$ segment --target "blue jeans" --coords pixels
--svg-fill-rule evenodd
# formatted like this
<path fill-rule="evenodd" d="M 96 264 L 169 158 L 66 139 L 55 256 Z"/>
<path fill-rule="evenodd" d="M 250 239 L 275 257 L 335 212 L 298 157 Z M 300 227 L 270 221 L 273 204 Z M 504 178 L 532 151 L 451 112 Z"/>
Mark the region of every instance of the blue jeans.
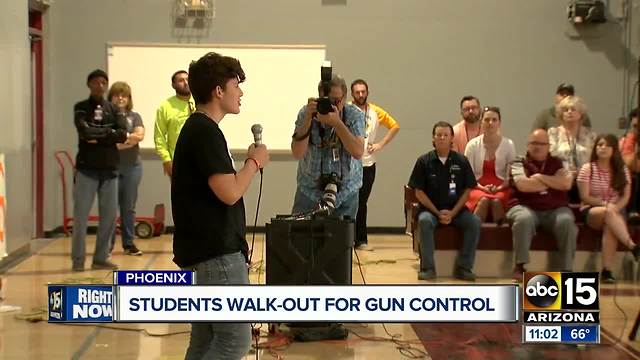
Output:
<path fill-rule="evenodd" d="M 479 241 L 481 226 L 481 220 L 465 208 L 454 218 L 453 217 L 451 224 L 463 231 L 463 244 L 461 252 L 456 261 L 457 267 L 472 270 L 474 264 L 476 248 Z M 439 223 L 437 217 L 428 211 L 424 211 L 419 214 L 418 222 L 418 226 L 421 244 L 421 256 L 420 271 L 435 270 L 434 251 L 434 232 Z"/>
<path fill-rule="evenodd" d="M 355 192 L 346 199 L 334 210 L 333 214 L 339 217 L 348 216 L 355 221 L 358 209 L 358 192 Z M 292 213 L 306 213 L 315 209 L 320 199 L 315 200 L 315 201 L 309 198 L 298 190 L 297 189 L 294 199 Z"/>
<path fill-rule="evenodd" d="M 96 193 L 98 194 L 99 216 L 99 222 L 93 260 L 94 264 L 106 261 L 109 254 L 110 244 L 115 232 L 116 217 L 117 209 L 117 178 L 105 179 L 100 179 L 89 176 L 80 171 L 76 173 L 74 192 L 74 213 L 72 241 L 72 251 L 71 256 L 74 264 L 84 264 L 86 248 L 86 238 L 88 218 Z"/>
<path fill-rule="evenodd" d="M 640 173 L 633 173 L 632 182 L 632 188 L 631 195 L 627 208 L 630 212 L 636 212 L 639 210 L 638 207 L 638 202 L 640 195 Z"/>
<path fill-rule="evenodd" d="M 190 342 L 185 356 L 186 360 L 199 359 L 237 360 L 246 356 L 251 346 L 251 329 L 249 323 L 192 323 Z M 191 268 L 196 271 L 197 284 L 218 285 L 231 284 L 236 285 L 249 284 L 248 271 L 245 256 L 238 252 L 217 257 L 200 263 Z"/>
<path fill-rule="evenodd" d="M 142 166 L 140 161 L 130 166 L 120 166 L 118 180 L 118 200 L 120 215 L 121 229 L 122 245 L 124 249 L 133 246 L 136 213 L 135 209 L 138 193 L 138 189 L 142 176 Z M 110 248 L 113 249 L 115 242 L 115 234 Z"/>

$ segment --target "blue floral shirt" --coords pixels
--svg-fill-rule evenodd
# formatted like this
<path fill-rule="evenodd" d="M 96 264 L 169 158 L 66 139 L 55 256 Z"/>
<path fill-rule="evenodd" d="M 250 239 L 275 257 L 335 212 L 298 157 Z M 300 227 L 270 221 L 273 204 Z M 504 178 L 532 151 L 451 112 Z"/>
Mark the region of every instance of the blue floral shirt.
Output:
<path fill-rule="evenodd" d="M 343 201 L 358 191 L 362 185 L 362 165 L 361 160 L 354 159 L 341 143 L 331 145 L 330 138 L 335 133 L 331 127 L 325 126 L 314 120 L 312 123 L 308 149 L 303 159 L 299 161 L 297 172 L 297 184 L 299 191 L 311 200 L 320 200 L 324 191 L 320 188 L 319 179 L 322 174 L 328 175 L 335 172 L 341 180 L 335 206 L 339 208 Z M 352 104 L 345 104 L 342 115 L 342 120 L 354 136 L 364 137 L 364 113 Z M 303 124 L 306 105 L 299 111 L 296 122 L 296 132 Z"/>

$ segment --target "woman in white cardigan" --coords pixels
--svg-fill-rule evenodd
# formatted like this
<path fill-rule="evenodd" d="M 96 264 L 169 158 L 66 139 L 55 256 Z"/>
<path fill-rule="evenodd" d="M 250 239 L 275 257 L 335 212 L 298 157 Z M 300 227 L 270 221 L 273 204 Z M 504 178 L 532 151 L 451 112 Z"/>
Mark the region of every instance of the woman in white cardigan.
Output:
<path fill-rule="evenodd" d="M 509 163 L 513 161 L 516 156 L 515 147 L 511 139 L 502 136 L 500 130 L 501 120 L 500 109 L 496 107 L 485 107 L 481 118 L 482 134 L 468 142 L 465 151 L 465 155 L 468 159 L 473 170 L 478 185 L 470 193 L 466 206 L 478 216 L 485 223 L 490 211 L 494 222 L 500 225 L 504 221 L 505 210 L 510 194 L 508 174 Z"/>

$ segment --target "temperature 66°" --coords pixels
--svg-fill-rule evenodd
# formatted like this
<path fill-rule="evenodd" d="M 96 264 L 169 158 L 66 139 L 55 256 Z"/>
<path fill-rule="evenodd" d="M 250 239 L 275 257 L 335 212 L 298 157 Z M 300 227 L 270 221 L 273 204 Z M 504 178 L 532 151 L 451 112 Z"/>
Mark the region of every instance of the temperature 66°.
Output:
<path fill-rule="evenodd" d="M 578 339 L 582 340 L 586 338 L 586 337 L 590 332 L 592 330 L 588 329 L 572 329 L 570 333 L 571 338 L 574 339 Z"/>

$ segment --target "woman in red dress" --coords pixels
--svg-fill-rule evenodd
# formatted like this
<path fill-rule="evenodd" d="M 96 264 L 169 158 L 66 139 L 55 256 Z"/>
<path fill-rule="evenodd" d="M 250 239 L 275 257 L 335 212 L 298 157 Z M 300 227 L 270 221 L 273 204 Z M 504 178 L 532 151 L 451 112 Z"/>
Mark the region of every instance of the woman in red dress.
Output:
<path fill-rule="evenodd" d="M 478 184 L 476 188 L 471 191 L 466 206 L 484 222 L 487 220 L 489 214 L 491 214 L 493 221 L 500 225 L 503 221 L 507 202 L 510 194 L 508 174 L 509 163 L 513 161 L 516 156 L 515 147 L 511 139 L 502 136 L 500 131 L 501 119 L 500 109 L 496 107 L 485 107 L 481 118 L 482 134 L 468 142 L 465 151 L 465 155 L 469 160 Z"/>

